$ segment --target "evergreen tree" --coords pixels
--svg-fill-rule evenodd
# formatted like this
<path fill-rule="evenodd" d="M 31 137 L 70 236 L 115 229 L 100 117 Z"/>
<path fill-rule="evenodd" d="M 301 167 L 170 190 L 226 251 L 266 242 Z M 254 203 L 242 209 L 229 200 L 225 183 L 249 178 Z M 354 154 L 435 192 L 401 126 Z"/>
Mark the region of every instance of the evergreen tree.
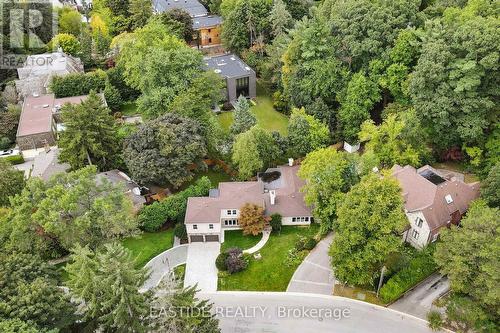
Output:
<path fill-rule="evenodd" d="M 270 13 L 269 19 L 271 24 L 273 37 L 276 37 L 281 34 L 285 32 L 290 26 L 293 21 L 291 14 L 289 13 L 283 0 L 275 0 L 272 9 Z"/>
<path fill-rule="evenodd" d="M 88 165 L 95 165 L 101 170 L 108 170 L 117 166 L 120 145 L 118 137 L 114 118 L 110 114 L 109 109 L 103 105 L 103 101 L 99 95 L 92 91 L 86 100 L 77 105 L 69 104 L 64 105 L 62 109 L 62 116 L 66 129 L 61 134 L 59 145 L 62 150 L 60 156 L 60 161 L 69 163 L 73 169 L 78 169 Z"/>
<path fill-rule="evenodd" d="M 242 133 L 246 131 L 256 124 L 256 120 L 255 116 L 251 112 L 249 103 L 245 97 L 239 96 L 235 106 L 234 115 L 234 120 L 231 126 L 231 132 L 235 135 Z"/>

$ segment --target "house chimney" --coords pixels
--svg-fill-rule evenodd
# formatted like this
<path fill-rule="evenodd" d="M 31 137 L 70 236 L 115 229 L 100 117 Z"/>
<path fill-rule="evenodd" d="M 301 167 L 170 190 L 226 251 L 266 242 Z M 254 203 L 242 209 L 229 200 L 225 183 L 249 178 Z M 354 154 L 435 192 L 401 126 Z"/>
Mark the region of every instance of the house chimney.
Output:
<path fill-rule="evenodd" d="M 276 194 L 275 190 L 271 190 L 269 191 L 270 195 L 270 201 L 271 205 L 275 205 L 276 198 Z"/>
<path fill-rule="evenodd" d="M 294 160 L 293 158 L 289 158 L 288 161 L 288 163 L 290 167 L 293 166 Z"/>

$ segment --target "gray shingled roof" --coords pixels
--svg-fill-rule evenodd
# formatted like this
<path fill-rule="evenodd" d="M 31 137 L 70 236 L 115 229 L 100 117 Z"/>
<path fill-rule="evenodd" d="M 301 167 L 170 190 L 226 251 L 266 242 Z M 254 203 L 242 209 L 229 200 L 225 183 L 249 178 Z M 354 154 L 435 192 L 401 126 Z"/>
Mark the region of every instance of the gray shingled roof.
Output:
<path fill-rule="evenodd" d="M 247 76 L 250 74 L 256 74 L 253 70 L 237 56 L 233 54 L 226 54 L 228 55 L 223 55 L 203 58 L 206 66 L 206 67 L 213 70 L 217 73 L 226 78 Z"/>
<path fill-rule="evenodd" d="M 222 24 L 222 19 L 220 16 L 214 15 L 207 15 L 209 16 L 196 17 L 192 19 L 193 21 L 193 28 L 194 30 L 198 30 L 204 28 L 208 28 L 217 26 Z"/>
<path fill-rule="evenodd" d="M 208 14 L 207 10 L 199 1 L 195 0 L 153 0 L 153 7 L 155 11 L 159 13 L 167 11 L 173 9 L 180 9 L 184 10 L 192 17 L 204 16 Z"/>

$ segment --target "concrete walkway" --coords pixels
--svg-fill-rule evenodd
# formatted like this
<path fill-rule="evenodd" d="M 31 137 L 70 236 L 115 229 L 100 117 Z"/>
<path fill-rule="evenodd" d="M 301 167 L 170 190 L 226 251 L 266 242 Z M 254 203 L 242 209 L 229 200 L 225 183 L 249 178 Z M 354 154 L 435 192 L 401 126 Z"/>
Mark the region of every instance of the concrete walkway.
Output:
<path fill-rule="evenodd" d="M 165 275 L 171 270 L 175 267 L 180 265 L 186 263 L 188 251 L 188 244 L 177 246 L 172 248 L 161 253 L 149 261 L 145 266 L 151 273 L 148 279 L 140 290 L 142 292 L 146 291 L 157 286 Z"/>
<path fill-rule="evenodd" d="M 433 304 L 434 301 L 448 292 L 450 286 L 448 278 L 437 273 L 435 273 L 422 282 L 416 287 L 401 298 L 389 306 L 389 308 L 414 315 L 414 316 L 425 319 L 427 314 L 431 310 L 438 310 Z"/>
<path fill-rule="evenodd" d="M 190 243 L 188 249 L 185 275 L 184 282 L 185 287 L 196 285 L 201 292 L 213 292 L 217 290 L 217 269 L 215 265 L 215 261 L 220 251 L 221 244 L 218 242 L 208 242 L 204 243 L 198 242 Z"/>
<path fill-rule="evenodd" d="M 249 249 L 243 250 L 243 253 L 252 254 L 260 250 L 267 242 L 270 236 L 271 231 L 269 230 L 264 230 L 263 233 L 261 240 L 254 246 Z"/>
<path fill-rule="evenodd" d="M 330 258 L 328 254 L 328 250 L 333 239 L 333 234 L 327 235 L 327 237 L 320 241 L 299 266 L 293 275 L 291 280 L 287 288 L 287 292 L 293 292 L 310 293 L 328 295 L 332 295 L 334 281 L 334 277 L 330 262 Z"/>

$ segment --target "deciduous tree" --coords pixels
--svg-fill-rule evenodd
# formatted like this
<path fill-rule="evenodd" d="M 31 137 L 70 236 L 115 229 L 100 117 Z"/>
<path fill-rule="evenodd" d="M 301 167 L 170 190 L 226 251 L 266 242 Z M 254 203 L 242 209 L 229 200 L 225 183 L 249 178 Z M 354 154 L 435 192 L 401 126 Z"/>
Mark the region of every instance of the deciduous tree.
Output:
<path fill-rule="evenodd" d="M 9 198 L 21 192 L 25 184 L 24 176 L 24 172 L 15 169 L 7 162 L 3 159 L 0 159 L 0 206 L 10 206 Z"/>
<path fill-rule="evenodd" d="M 243 206 L 240 209 L 238 221 L 243 230 L 243 234 L 248 235 L 248 234 L 257 235 L 263 231 L 266 221 L 264 214 L 264 208 L 258 205 L 250 203 L 248 203 Z"/>
<path fill-rule="evenodd" d="M 310 115 L 306 114 L 304 108 L 300 109 L 293 109 L 288 128 L 288 137 L 290 154 L 295 157 L 299 157 L 304 156 L 308 153 L 316 149 L 326 147 L 329 143 L 330 139 L 328 127 L 320 121 Z"/>
<path fill-rule="evenodd" d="M 337 279 L 351 285 L 365 286 L 373 284 L 389 254 L 397 252 L 401 245 L 401 235 L 407 221 L 403 208 L 403 201 L 399 185 L 395 179 L 375 174 L 367 175 L 347 193 L 340 204 L 337 213 L 336 233 L 329 252 L 332 259 L 332 264 Z"/>

